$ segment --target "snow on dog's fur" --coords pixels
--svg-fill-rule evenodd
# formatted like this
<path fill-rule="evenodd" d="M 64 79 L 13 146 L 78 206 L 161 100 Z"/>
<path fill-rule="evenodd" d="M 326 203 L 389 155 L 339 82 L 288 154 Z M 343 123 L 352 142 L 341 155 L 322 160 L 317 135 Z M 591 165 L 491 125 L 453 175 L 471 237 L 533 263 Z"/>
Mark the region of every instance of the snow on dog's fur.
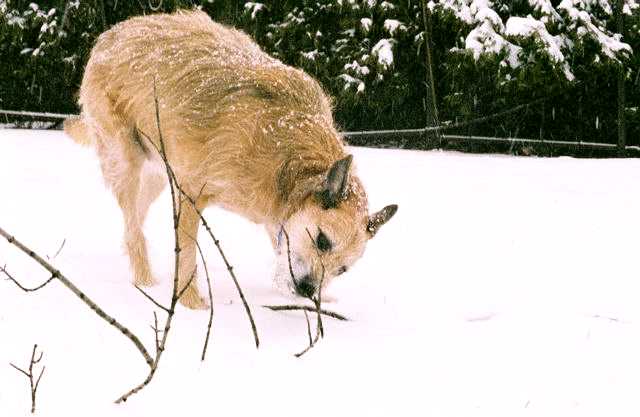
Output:
<path fill-rule="evenodd" d="M 80 91 L 81 118 L 67 121 L 64 129 L 79 142 L 90 142 L 95 146 L 106 183 L 111 187 L 123 212 L 125 223 L 125 243 L 137 285 L 153 285 L 142 227 L 148 208 L 166 185 L 162 163 L 146 136 L 159 145 L 155 113 L 153 88 L 156 84 L 162 131 L 168 159 L 185 191 L 197 200 L 198 209 L 214 204 L 238 213 L 256 223 L 264 224 L 271 237 L 277 257 L 276 279 L 303 296 L 312 296 L 318 289 L 325 266 L 324 285 L 343 272 L 361 256 L 367 242 L 396 211 L 396 205 L 388 206 L 376 214 L 369 215 L 366 195 L 333 122 L 330 100 L 316 81 L 302 71 L 285 65 L 266 54 L 244 33 L 213 22 L 204 12 L 195 11 L 132 18 L 113 27 L 99 37 L 87 63 Z M 179 227 L 179 238 L 182 249 L 179 268 L 179 281 L 184 286 L 195 269 L 195 245 L 191 238 L 197 236 L 199 217 L 188 204 L 183 204 Z M 200 308 L 207 306 L 193 281 L 181 300 L 187 307 Z M 290 275 L 284 232 L 288 233 L 293 280 Z"/>

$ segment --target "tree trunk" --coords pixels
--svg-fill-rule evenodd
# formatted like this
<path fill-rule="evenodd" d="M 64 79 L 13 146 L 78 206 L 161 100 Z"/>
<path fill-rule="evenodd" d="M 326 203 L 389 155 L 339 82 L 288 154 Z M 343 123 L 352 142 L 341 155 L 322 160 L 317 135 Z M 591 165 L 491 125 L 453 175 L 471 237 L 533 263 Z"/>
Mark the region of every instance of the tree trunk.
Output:
<path fill-rule="evenodd" d="M 625 156 L 626 140 L 625 111 L 625 70 L 624 65 L 621 64 L 618 71 L 617 89 L 618 95 L 618 152 L 620 156 Z M 621 35 L 623 34 L 624 26 L 624 17 L 623 10 L 624 0 L 617 0 L 616 14 L 617 32 Z"/>
<path fill-rule="evenodd" d="M 422 4 L 424 27 L 425 58 L 426 70 L 426 122 L 428 128 L 439 125 L 436 101 L 436 94 L 432 66 L 431 43 L 431 15 L 426 3 L 426 0 L 422 0 Z M 435 132 L 436 137 L 440 138 L 440 132 Z"/>

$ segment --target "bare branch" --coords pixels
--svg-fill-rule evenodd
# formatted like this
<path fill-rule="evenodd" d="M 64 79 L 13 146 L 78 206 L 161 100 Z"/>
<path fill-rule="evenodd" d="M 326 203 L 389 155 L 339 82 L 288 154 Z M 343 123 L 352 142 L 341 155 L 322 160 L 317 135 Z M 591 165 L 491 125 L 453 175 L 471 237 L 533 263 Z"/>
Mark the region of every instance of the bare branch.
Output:
<path fill-rule="evenodd" d="M 156 355 L 148 374 L 144 381 L 124 394 L 116 400 L 116 403 L 126 402 L 128 398 L 141 390 L 148 385 L 153 378 L 158 368 L 159 362 L 165 349 L 172 322 L 178 301 L 192 282 L 196 274 L 196 268 L 192 273 L 190 278 L 183 288 L 179 290 L 179 269 L 181 249 L 179 237 L 179 224 L 182 208 L 183 198 L 177 198 L 177 192 L 179 192 L 192 204 L 194 209 L 202 217 L 200 213 L 197 209 L 194 201 L 183 191 L 180 188 L 175 175 L 168 161 L 164 140 L 162 133 L 161 124 L 155 79 L 154 80 L 153 88 L 156 122 L 160 147 L 158 148 L 148 136 L 141 132 L 159 153 L 164 164 L 171 194 L 174 237 L 174 250 L 175 254 L 174 263 L 174 275 L 171 302 L 163 330 L 158 329 L 157 316 L 154 312 L 154 329 L 156 341 Z M 163 333 L 161 339 L 159 339 L 159 333 Z"/>
<path fill-rule="evenodd" d="M 34 392 L 36 392 L 43 374 L 46 368 L 47 367 L 43 366 L 35 384 L 34 388 Z"/>
<path fill-rule="evenodd" d="M 287 247 L 288 267 L 290 274 L 290 276 L 295 285 L 296 280 L 292 267 L 291 260 L 290 243 L 290 239 L 285 227 L 283 226 L 282 225 L 282 230 L 285 236 L 286 240 Z"/>
<path fill-rule="evenodd" d="M 311 241 L 314 248 L 322 269 L 321 275 L 321 279 L 319 285 L 318 291 L 318 295 L 316 299 L 310 298 L 316 305 L 317 315 L 317 324 L 319 333 L 321 337 L 324 337 L 324 330 L 321 317 L 321 300 L 322 288 L 323 288 L 326 270 L 322 257 L 321 253 L 317 245 L 315 240 L 308 229 L 307 227 L 305 230 L 308 236 Z"/>
<path fill-rule="evenodd" d="M 116 328 L 133 343 L 144 358 L 146 363 L 150 366 L 153 364 L 153 360 L 144 346 L 137 336 L 133 334 L 130 330 L 121 324 L 114 318 L 108 314 L 83 292 L 70 281 L 67 277 L 36 253 L 0 227 L 0 236 L 4 237 L 7 241 L 32 258 L 53 275 L 47 282 L 36 288 L 37 289 L 41 288 L 55 278 L 71 291 L 92 310 L 100 317 L 108 323 Z M 32 291 L 36 289 L 26 289 L 15 280 L 9 276 L 12 281 L 25 291 Z M 2 271 L 7 275 L 6 269 Z"/>
<path fill-rule="evenodd" d="M 212 287 L 209 273 L 202 249 L 199 243 L 196 238 L 187 233 L 183 231 L 183 233 L 193 241 L 196 246 L 205 271 L 205 274 L 208 288 L 209 304 L 209 317 L 205 339 L 201 356 L 201 361 L 205 360 L 206 353 L 210 336 L 214 311 L 213 306 L 213 300 Z M 199 196 L 204 188 L 204 184 L 200 191 Z"/>
<path fill-rule="evenodd" d="M 138 131 L 159 153 L 165 165 L 168 175 L 178 191 L 184 196 L 198 215 L 202 224 L 214 243 L 226 267 L 228 272 L 231 277 L 238 292 L 251 325 L 255 343 L 257 349 L 259 346 L 259 338 L 254 319 L 241 287 L 231 265 L 228 260 L 219 242 L 202 213 L 196 206 L 196 201 L 184 191 L 177 180 L 176 176 L 167 159 L 163 149 L 163 140 L 160 136 L 160 148 L 153 142 L 149 136 L 142 131 L 138 129 Z"/>
<path fill-rule="evenodd" d="M 215 238 L 211 229 L 202 214 L 198 212 L 200 216 L 201 221 L 217 248 L 224 262 L 238 292 L 248 317 L 250 322 L 253 334 L 256 347 L 257 349 L 259 346 L 259 339 L 254 319 L 241 287 L 234 272 L 233 273 L 233 268 L 228 261 L 220 245 L 219 240 Z"/>
<path fill-rule="evenodd" d="M 40 372 L 38 377 L 34 380 L 34 367 L 42 358 L 44 352 L 40 352 L 38 359 L 35 359 L 37 347 L 37 344 L 34 344 L 29 365 L 28 372 L 18 367 L 12 363 L 9 364 L 15 369 L 23 374 L 28 378 L 29 378 L 31 394 L 31 414 L 35 413 L 36 401 L 36 396 L 38 387 L 46 367 L 43 366 Z"/>
<path fill-rule="evenodd" d="M 317 309 L 314 307 L 302 305 L 263 305 L 262 307 L 269 309 L 273 311 L 287 311 L 302 310 L 308 312 L 317 312 Z M 334 318 L 338 320 L 345 321 L 349 321 L 349 319 L 343 315 L 329 310 L 321 309 L 320 312 L 323 315 Z"/>
<path fill-rule="evenodd" d="M 298 353 L 294 354 L 295 357 L 298 358 L 302 356 L 308 352 L 311 348 L 313 348 L 319 339 L 320 333 L 318 330 L 313 340 L 312 341 L 311 339 L 309 344 L 305 349 Z"/>
<path fill-rule="evenodd" d="M 181 298 L 184 293 L 189 287 L 193 281 L 196 275 L 196 269 L 194 269 L 194 270 L 190 276 L 190 278 L 181 290 L 178 292 L 177 297 L 178 301 Z"/>
<path fill-rule="evenodd" d="M 151 326 L 154 331 L 155 335 L 155 341 L 156 355 L 160 348 L 159 333 L 161 332 L 158 328 L 158 321 L 156 312 L 155 311 L 153 312 L 154 318 L 154 324 L 155 325 Z"/>
<path fill-rule="evenodd" d="M 32 288 L 27 288 L 21 285 L 6 269 L 6 264 L 5 266 L 0 268 L 0 272 L 4 273 L 7 277 L 7 279 L 11 281 L 22 290 L 25 292 L 33 292 L 38 290 L 42 288 L 48 284 L 54 279 L 56 278 L 53 274 L 50 278 L 40 285 L 36 287 Z"/>
<path fill-rule="evenodd" d="M 62 242 L 60 246 L 56 252 L 53 257 L 49 258 L 47 255 L 47 259 L 49 260 L 55 260 L 55 259 L 61 252 L 64 247 L 64 246 L 66 242 L 66 237 Z"/>
<path fill-rule="evenodd" d="M 313 343 L 313 340 L 311 334 L 311 330 L 309 318 L 306 310 L 303 310 L 307 326 L 307 331 L 310 347 Z"/>
<path fill-rule="evenodd" d="M 11 366 L 18 371 L 22 373 L 28 377 L 29 377 L 29 373 L 18 367 L 12 363 L 10 363 L 10 367 Z"/>
<path fill-rule="evenodd" d="M 133 286 L 139 291 L 149 300 L 155 305 L 159 308 L 168 313 L 169 311 L 170 310 L 158 302 L 141 288 L 137 285 Z"/>
<path fill-rule="evenodd" d="M 314 338 L 304 350 L 294 355 L 299 358 L 306 353 L 312 348 L 313 348 L 319 339 L 319 338 L 324 336 L 324 331 L 321 317 L 322 313 L 321 306 L 321 295 L 326 271 L 325 266 L 322 260 L 321 253 L 317 247 L 316 243 L 308 229 L 305 229 L 310 239 L 315 250 L 322 267 L 321 278 L 318 289 L 318 294 L 316 298 L 310 297 L 309 298 L 315 305 L 315 310 L 317 315 L 316 334 Z"/>
<path fill-rule="evenodd" d="M 162 338 L 158 342 L 158 334 L 160 331 L 157 326 L 157 318 L 154 314 L 156 325 L 153 330 L 156 332 L 156 355 L 148 374 L 144 381 L 124 394 L 114 402 L 119 403 L 126 402 L 128 398 L 141 390 L 149 384 L 158 368 L 159 362 L 165 349 L 166 343 L 175 311 L 175 308 L 181 294 L 178 289 L 180 256 L 181 250 L 178 229 L 182 205 L 182 201 L 176 198 L 176 187 L 175 178 L 172 174 L 168 162 L 162 133 L 155 78 L 154 77 L 153 90 L 156 122 L 160 144 L 159 154 L 164 162 L 171 195 L 174 238 L 174 276 L 171 301 L 164 327 L 162 331 Z M 185 290 L 195 275 L 195 270 L 189 282 L 185 287 Z"/>

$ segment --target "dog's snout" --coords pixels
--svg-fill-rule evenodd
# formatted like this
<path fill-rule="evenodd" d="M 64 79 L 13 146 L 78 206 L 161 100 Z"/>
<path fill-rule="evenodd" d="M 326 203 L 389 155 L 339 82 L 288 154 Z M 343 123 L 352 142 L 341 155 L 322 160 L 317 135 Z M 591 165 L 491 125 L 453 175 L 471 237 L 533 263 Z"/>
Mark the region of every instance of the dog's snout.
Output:
<path fill-rule="evenodd" d="M 307 275 L 301 279 L 295 282 L 295 289 L 298 294 L 303 297 L 311 297 L 315 292 L 315 286 L 311 277 Z"/>

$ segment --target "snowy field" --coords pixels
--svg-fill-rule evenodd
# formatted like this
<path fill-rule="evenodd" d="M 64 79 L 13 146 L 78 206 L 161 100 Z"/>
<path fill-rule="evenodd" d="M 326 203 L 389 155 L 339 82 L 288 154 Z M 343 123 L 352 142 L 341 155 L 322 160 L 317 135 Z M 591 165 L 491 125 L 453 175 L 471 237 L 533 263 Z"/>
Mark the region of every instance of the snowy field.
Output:
<path fill-rule="evenodd" d="M 235 268 L 254 313 L 261 338 L 261 349 L 256 350 L 242 305 L 210 241 L 200 234 L 214 280 L 214 326 L 207 361 L 199 361 L 208 314 L 179 307 L 165 354 L 152 383 L 122 406 L 112 401 L 145 378 L 147 367 L 133 346 L 56 281 L 35 294 L 24 294 L 6 280 L 0 280 L 0 417 L 27 415 L 30 407 L 28 380 L 9 366 L 9 361 L 26 367 L 33 343 L 43 347 L 46 369 L 38 394 L 38 416 L 456 416 L 640 416 L 640 263 L 640 160 L 587 160 L 362 149 L 352 149 L 359 172 L 368 189 L 372 210 L 396 202 L 401 209 L 370 243 L 363 259 L 328 291 L 334 300 L 325 307 L 351 317 L 350 323 L 325 318 L 326 337 L 300 360 L 292 356 L 307 344 L 305 317 L 297 312 L 277 313 L 259 306 L 292 302 L 271 287 L 271 245 L 261 227 L 215 208 L 205 212 Z M 113 196 L 104 188 L 93 149 L 77 146 L 61 132 L 0 130 L 0 225 L 43 255 L 53 256 L 65 238 L 66 244 L 53 263 L 109 312 L 142 337 L 149 349 L 153 345 L 152 305 L 133 288 L 121 242 L 122 218 Z M 145 227 L 155 276 L 163 282 L 150 292 L 166 300 L 172 268 L 172 234 L 168 191 L 153 205 Z M 0 263 L 27 285 L 41 283 L 48 275 L 4 240 L 0 244 Z"/>

